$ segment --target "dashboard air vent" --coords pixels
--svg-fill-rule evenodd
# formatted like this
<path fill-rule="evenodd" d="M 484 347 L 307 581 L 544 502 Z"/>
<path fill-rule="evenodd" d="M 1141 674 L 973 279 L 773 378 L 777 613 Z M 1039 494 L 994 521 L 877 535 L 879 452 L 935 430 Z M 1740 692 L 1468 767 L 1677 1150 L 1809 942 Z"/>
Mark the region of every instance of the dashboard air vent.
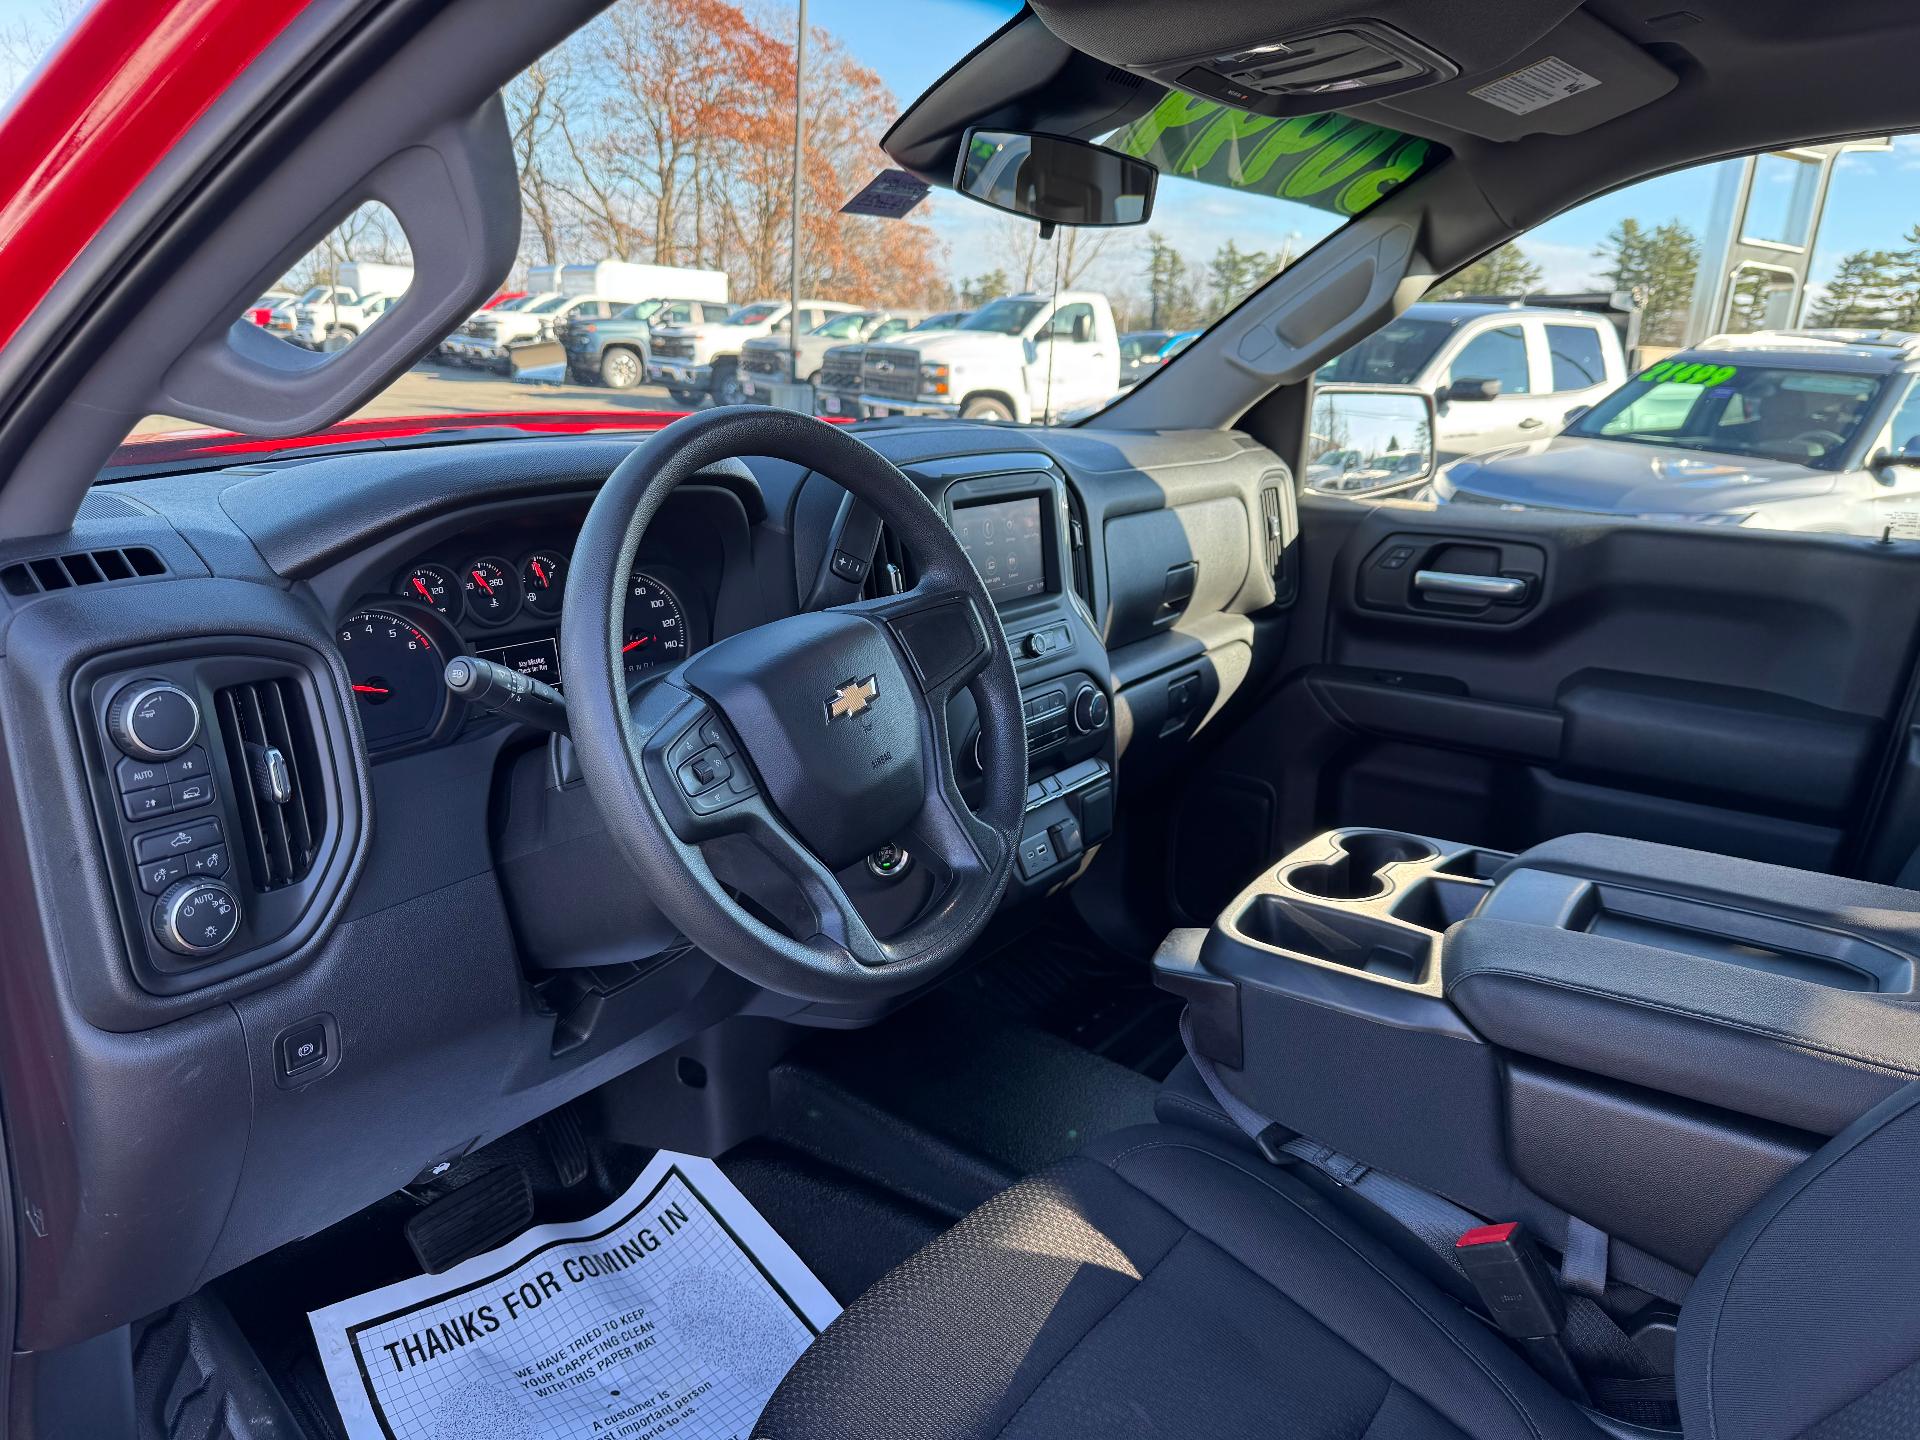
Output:
<path fill-rule="evenodd" d="M 216 713 L 236 794 L 234 804 L 258 890 L 272 891 L 305 878 L 313 864 L 325 818 L 320 763 L 304 698 L 294 680 L 282 677 L 232 685 L 215 692 Z"/>
<path fill-rule="evenodd" d="M 158 553 L 145 546 L 75 552 L 13 563 L 0 570 L 0 586 L 10 595 L 23 597 L 80 587 L 164 576 L 169 571 Z"/>

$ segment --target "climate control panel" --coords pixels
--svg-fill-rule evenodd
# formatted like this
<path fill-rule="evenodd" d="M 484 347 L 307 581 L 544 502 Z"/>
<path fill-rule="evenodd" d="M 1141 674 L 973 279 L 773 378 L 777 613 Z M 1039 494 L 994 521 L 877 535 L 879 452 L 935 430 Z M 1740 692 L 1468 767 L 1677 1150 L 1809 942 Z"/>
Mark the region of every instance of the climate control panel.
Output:
<path fill-rule="evenodd" d="M 89 780 L 134 978 L 151 994 L 174 995 L 252 970 L 296 949 L 315 928 L 318 902 L 340 889 L 344 860 L 341 843 L 358 827 L 358 799 L 341 782 L 339 737 L 350 734 L 349 717 L 322 654 L 291 643 L 250 636 L 182 640 L 101 658 L 81 668 L 73 696 L 89 760 Z"/>

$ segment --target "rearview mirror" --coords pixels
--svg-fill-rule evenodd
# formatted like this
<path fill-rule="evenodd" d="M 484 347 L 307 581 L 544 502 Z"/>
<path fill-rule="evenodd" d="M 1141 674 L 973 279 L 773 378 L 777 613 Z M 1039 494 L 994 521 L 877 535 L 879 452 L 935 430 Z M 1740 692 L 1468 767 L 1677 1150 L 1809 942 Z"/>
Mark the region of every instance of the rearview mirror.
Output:
<path fill-rule="evenodd" d="M 1112 227 L 1144 224 L 1151 215 L 1157 172 L 1152 164 L 1075 138 L 971 128 L 965 133 L 954 182 L 955 190 L 993 208 L 1040 221 L 1043 226 Z"/>
<path fill-rule="evenodd" d="M 1445 391 L 1443 398 L 1450 401 L 1484 402 L 1496 399 L 1501 394 L 1502 382 L 1497 379 L 1469 378 L 1454 381 Z"/>
<path fill-rule="evenodd" d="M 1415 387 L 1374 387 L 1326 385 L 1316 388 L 1311 408 L 1306 487 L 1319 493 L 1352 495 L 1406 488 L 1429 479 L 1435 468 L 1434 396 Z"/>

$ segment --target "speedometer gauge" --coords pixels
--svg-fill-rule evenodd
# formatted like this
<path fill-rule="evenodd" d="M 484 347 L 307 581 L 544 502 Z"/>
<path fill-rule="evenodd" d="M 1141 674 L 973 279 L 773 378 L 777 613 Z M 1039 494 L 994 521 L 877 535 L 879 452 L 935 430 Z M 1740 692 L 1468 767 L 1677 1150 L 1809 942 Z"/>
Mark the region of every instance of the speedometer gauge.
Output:
<path fill-rule="evenodd" d="M 422 627 L 394 610 L 367 608 L 351 614 L 336 632 L 336 641 L 349 673 L 356 705 L 370 750 L 428 736 L 438 727 L 451 700 L 442 677 L 447 658 Z"/>
<path fill-rule="evenodd" d="M 689 655 L 689 638 L 686 612 L 677 595 L 659 579 L 638 569 L 631 574 L 625 608 L 623 635 L 623 659 L 628 676 L 678 663 Z"/>

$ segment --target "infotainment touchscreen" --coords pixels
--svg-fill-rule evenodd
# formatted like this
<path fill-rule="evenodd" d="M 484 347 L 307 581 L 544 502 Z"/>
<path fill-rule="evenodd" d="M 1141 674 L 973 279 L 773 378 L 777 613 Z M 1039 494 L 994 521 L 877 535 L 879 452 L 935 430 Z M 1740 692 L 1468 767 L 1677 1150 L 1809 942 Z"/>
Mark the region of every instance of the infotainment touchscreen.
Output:
<path fill-rule="evenodd" d="M 1046 590 L 1042 500 L 1038 495 L 956 508 L 953 519 L 953 531 L 996 602 L 1038 595 Z"/>

